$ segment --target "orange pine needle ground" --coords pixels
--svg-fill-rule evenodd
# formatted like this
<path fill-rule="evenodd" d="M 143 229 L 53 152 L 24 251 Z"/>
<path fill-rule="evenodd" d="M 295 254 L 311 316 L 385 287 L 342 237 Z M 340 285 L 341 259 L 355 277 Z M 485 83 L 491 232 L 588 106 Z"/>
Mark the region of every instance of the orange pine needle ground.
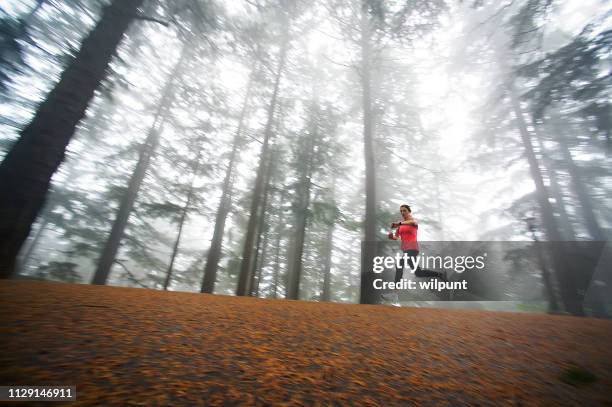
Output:
<path fill-rule="evenodd" d="M 42 402 L 38 405 L 92 406 L 326 405 L 385 406 L 406 405 L 534 405 L 612 405 L 612 321 L 561 316 L 458 310 L 422 309 L 245 298 L 131 288 L 9 280 L 0 282 L 1 347 L 0 354 L 0 385 L 77 385 L 77 402 L 69 403 Z M 597 379 L 584 385 L 562 379 L 576 367 Z"/>

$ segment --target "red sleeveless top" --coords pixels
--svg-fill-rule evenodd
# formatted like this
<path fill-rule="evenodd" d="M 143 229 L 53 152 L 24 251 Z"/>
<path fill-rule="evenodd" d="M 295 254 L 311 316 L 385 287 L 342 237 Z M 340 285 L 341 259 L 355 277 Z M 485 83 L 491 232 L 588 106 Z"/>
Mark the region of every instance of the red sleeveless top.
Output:
<path fill-rule="evenodd" d="M 405 225 L 403 224 L 398 227 L 396 231 L 396 236 L 401 239 L 401 250 L 419 250 L 417 239 L 417 235 L 418 225 Z"/>

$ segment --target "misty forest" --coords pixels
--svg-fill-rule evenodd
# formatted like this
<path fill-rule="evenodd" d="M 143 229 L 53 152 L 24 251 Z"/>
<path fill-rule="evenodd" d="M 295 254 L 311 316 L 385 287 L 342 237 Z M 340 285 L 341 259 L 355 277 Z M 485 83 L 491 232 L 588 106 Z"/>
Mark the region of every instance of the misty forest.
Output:
<path fill-rule="evenodd" d="M 12 0 L 0 2 L 0 273 L 3 278 L 24 278 L 257 297 L 357 303 L 373 303 L 361 266 L 374 254 L 362 251 L 361 241 L 387 240 L 390 223 L 400 219 L 399 206 L 408 203 L 419 222 L 419 241 L 607 241 L 612 233 L 612 53 L 612 14 L 608 0 L 347 0 L 343 1 L 265 0 Z M 540 276 L 547 300 L 541 310 L 608 317 L 612 309 L 601 302 L 576 306 L 571 300 L 572 277 L 564 266 L 573 260 L 560 251 L 544 254 L 541 262 L 523 264 L 522 272 Z M 500 279 L 500 284 L 522 278 L 511 272 Z"/>

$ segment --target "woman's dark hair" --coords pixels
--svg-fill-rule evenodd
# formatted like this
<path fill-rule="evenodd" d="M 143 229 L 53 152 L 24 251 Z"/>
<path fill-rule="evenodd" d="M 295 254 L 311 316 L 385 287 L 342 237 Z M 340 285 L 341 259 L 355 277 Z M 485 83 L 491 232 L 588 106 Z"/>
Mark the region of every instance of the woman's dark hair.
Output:
<path fill-rule="evenodd" d="M 409 212 L 411 213 L 411 209 L 408 205 L 404 204 L 399 207 L 401 208 L 406 208 L 408 211 Z"/>

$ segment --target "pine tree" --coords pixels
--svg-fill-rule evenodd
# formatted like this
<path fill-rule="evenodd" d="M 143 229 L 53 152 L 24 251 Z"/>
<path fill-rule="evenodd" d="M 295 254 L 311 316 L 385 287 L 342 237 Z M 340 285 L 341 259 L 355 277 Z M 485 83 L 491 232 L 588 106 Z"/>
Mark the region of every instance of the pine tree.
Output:
<path fill-rule="evenodd" d="M 17 255 L 44 203 L 51 178 L 63 160 L 66 148 L 94 93 L 105 76 L 108 65 L 129 25 L 135 17 L 144 0 L 116 0 L 106 7 L 99 22 L 83 42 L 79 51 L 73 60 L 63 73 L 60 80 L 39 107 L 36 114 L 28 126 L 23 129 L 18 140 L 12 147 L 0 165 L 0 225 L 0 277 L 7 278 L 13 274 Z"/>
<path fill-rule="evenodd" d="M 242 261 L 236 294 L 240 296 L 246 296 L 251 292 L 250 288 L 251 275 L 255 253 L 256 231 L 259 220 L 258 215 L 260 213 L 261 201 L 264 192 L 265 180 L 266 159 L 269 149 L 270 140 L 273 136 L 272 129 L 279 91 L 280 81 L 285 67 L 289 42 L 289 30 L 290 18 L 283 13 L 283 20 L 281 23 L 281 30 L 280 47 L 272 94 L 268 107 L 266 125 L 264 131 L 264 137 L 260 155 L 260 159 L 252 195 L 249 221 L 246 233 Z"/>

